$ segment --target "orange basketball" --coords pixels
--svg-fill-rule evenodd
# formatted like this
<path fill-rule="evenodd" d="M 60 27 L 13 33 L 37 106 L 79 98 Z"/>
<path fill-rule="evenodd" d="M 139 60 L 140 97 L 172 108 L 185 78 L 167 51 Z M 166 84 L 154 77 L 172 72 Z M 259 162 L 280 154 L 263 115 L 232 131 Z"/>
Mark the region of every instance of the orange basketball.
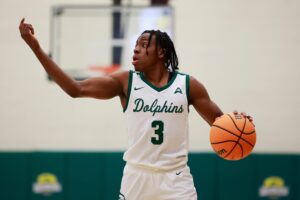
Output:
<path fill-rule="evenodd" d="M 244 158 L 249 155 L 252 151 L 255 145 L 256 141 L 256 133 L 254 125 L 249 121 L 249 119 L 239 114 L 235 114 L 231 113 L 232 114 L 224 114 L 214 122 L 211 128 L 210 133 L 210 141 L 213 148 L 216 153 L 221 157 L 227 160 L 239 160 Z"/>

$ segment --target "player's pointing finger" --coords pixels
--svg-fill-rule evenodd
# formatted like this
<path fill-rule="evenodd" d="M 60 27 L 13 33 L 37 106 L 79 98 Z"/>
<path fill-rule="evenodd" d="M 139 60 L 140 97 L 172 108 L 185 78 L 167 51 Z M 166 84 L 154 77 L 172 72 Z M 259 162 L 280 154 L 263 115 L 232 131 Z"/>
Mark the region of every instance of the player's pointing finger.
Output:
<path fill-rule="evenodd" d="M 25 19 L 24 16 L 20 22 L 19 26 L 19 30 L 22 31 L 24 24 Z"/>

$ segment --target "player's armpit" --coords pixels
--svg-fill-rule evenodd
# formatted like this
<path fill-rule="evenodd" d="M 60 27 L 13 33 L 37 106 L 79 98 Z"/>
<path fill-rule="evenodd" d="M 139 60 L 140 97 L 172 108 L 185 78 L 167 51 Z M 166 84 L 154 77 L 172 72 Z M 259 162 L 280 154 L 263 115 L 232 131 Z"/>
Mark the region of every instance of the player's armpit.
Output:
<path fill-rule="evenodd" d="M 194 107 L 199 114 L 206 120 L 209 125 L 212 125 L 216 118 L 222 115 L 223 115 L 223 113 L 219 107 L 211 100 L 207 91 L 203 85 L 198 81 L 195 78 L 191 77 L 190 80 L 190 102 Z"/>
<path fill-rule="evenodd" d="M 124 81 L 127 77 L 128 79 L 128 71 L 121 71 L 123 72 L 118 72 L 108 75 L 106 75 L 98 77 L 90 78 L 82 81 L 78 81 L 78 82 L 80 86 L 80 91 L 77 97 L 90 97 L 100 99 L 109 99 L 118 96 L 124 96 Z"/>

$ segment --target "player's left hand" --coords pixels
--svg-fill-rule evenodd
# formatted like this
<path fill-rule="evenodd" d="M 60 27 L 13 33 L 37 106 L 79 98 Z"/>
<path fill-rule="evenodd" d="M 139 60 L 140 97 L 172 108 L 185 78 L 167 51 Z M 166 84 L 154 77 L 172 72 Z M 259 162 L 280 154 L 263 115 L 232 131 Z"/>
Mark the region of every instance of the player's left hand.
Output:
<path fill-rule="evenodd" d="M 251 116 L 246 114 L 245 112 L 241 112 L 240 115 L 246 118 L 248 118 L 251 123 L 255 126 L 253 122 L 253 117 L 251 117 Z M 239 113 L 236 109 L 233 113 L 236 115 L 240 114 Z"/>

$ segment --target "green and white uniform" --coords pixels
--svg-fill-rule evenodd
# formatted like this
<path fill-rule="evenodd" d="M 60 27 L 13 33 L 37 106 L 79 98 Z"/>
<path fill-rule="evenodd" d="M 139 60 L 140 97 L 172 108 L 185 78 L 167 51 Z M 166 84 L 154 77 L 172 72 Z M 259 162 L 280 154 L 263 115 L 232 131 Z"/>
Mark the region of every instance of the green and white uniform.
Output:
<path fill-rule="evenodd" d="M 187 165 L 188 145 L 189 141 L 188 132 L 188 116 L 189 112 L 188 108 L 189 90 L 189 76 L 175 71 L 170 81 L 164 87 L 158 88 L 146 80 L 142 73 L 130 71 L 129 76 L 127 102 L 124 111 L 126 116 L 129 142 L 127 151 L 124 154 L 124 159 L 127 163 L 124 172 L 121 188 L 121 193 L 127 200 L 153 200 L 174 199 L 196 200 L 197 197 L 192 178 Z"/>

